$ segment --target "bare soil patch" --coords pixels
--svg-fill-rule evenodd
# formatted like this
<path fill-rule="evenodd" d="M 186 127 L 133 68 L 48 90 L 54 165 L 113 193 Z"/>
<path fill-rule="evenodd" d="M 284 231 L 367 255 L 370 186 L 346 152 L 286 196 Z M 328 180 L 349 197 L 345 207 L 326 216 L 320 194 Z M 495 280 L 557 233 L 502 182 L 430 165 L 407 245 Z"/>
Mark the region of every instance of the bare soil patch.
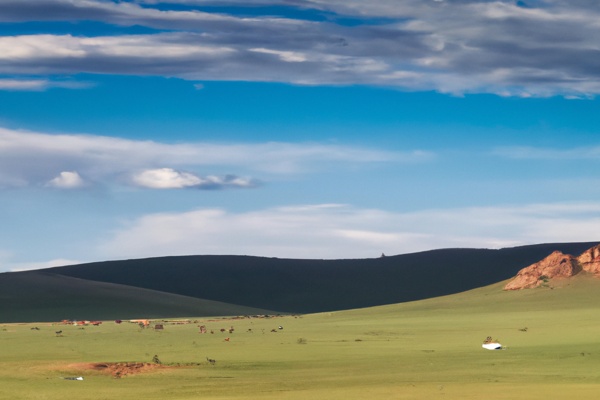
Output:
<path fill-rule="evenodd" d="M 162 369 L 169 368 L 160 364 L 144 362 L 102 362 L 100 363 L 93 363 L 77 364 L 69 366 L 81 370 L 92 370 L 101 372 L 106 374 L 111 375 L 115 378 L 121 378 L 130 375 L 150 372 Z"/>

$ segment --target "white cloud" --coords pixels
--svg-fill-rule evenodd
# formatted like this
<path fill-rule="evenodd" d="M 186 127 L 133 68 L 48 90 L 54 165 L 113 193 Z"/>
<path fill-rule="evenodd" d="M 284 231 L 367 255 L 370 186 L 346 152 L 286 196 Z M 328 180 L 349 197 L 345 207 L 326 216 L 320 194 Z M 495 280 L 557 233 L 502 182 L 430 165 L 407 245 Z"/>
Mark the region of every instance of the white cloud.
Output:
<path fill-rule="evenodd" d="M 24 79 L 0 79 L 0 90 L 28 90 L 26 91 L 35 90 L 43 90 L 47 88 L 49 83 L 47 80 L 39 79 L 32 79 L 28 80 Z"/>
<path fill-rule="evenodd" d="M 91 84 L 86 82 L 64 81 L 54 81 L 46 79 L 0 79 L 0 90 L 17 91 L 42 91 L 51 88 L 83 89 L 92 86 Z"/>
<path fill-rule="evenodd" d="M 161 168 L 142 171 L 134 175 L 132 179 L 135 184 L 142 187 L 153 189 L 181 189 L 185 188 L 216 189 L 228 187 L 248 188 L 257 185 L 250 179 L 237 177 L 230 175 L 224 177 L 212 176 L 201 177 L 191 173 L 178 171 L 171 168 Z"/>
<path fill-rule="evenodd" d="M 76 171 L 62 171 L 59 175 L 48 182 L 47 186 L 64 189 L 78 188 L 84 186 L 85 182 Z"/>
<path fill-rule="evenodd" d="M 171 144 L 148 141 L 138 141 L 102 136 L 80 135 L 54 135 L 0 128 L 0 186 L 25 186 L 29 184 L 43 184 L 55 179 L 54 184 L 64 185 L 77 179 L 72 175 L 59 175 L 65 171 L 76 171 L 92 182 L 131 182 L 130 176 L 138 170 L 137 184 L 147 187 L 209 185 L 250 186 L 255 182 L 254 178 L 240 178 L 235 175 L 222 177 L 212 174 L 202 178 L 198 175 L 175 172 L 181 169 L 192 170 L 200 168 L 248 172 L 254 174 L 292 174 L 348 165 L 389 162 L 420 162 L 430 160 L 434 155 L 421 151 L 416 151 L 404 153 L 337 145 L 314 143 L 283 143 L 279 142 L 218 144 L 198 142 Z"/>
<path fill-rule="evenodd" d="M 204 58 L 222 57 L 234 51 L 234 49 L 210 44 L 199 40 L 193 41 L 184 39 L 200 39 L 202 37 L 168 33 L 167 34 L 90 37 L 77 37 L 70 35 L 56 35 L 46 34 L 34 35 L 6 36 L 0 37 L 0 61 L 4 61 L 1 71 L 19 73 L 19 65 L 24 68 L 20 61 L 37 60 L 51 64 L 56 60 L 68 60 L 74 67 L 94 69 L 93 65 L 80 64 L 78 60 L 90 60 L 96 57 L 106 59 L 145 59 L 150 60 L 155 57 L 166 60 L 171 59 L 180 62 L 186 60 L 198 60 Z M 41 63 L 39 66 L 31 65 L 30 72 L 41 71 L 45 68 Z M 11 64 L 15 66 L 14 71 L 10 68 Z M 66 68 L 65 64 L 57 67 Z M 46 69 L 51 70 L 51 66 Z"/>
<path fill-rule="evenodd" d="M 199 186 L 202 181 L 199 177 L 189 173 L 176 171 L 170 168 L 162 168 L 160 169 L 156 169 L 143 171 L 133 176 L 133 182 L 139 186 L 156 189 L 176 189 L 195 186 Z"/>
<path fill-rule="evenodd" d="M 276 56 L 283 61 L 288 62 L 303 62 L 307 61 L 306 55 L 300 53 L 289 51 L 284 51 L 274 50 L 262 48 L 256 48 L 252 49 L 249 49 L 249 51 L 267 54 L 271 54 Z"/>
<path fill-rule="evenodd" d="M 389 255 L 441 248 L 497 248 L 549 242 L 599 241 L 600 203 L 558 203 L 518 206 L 423 210 L 416 212 L 398 213 L 372 209 L 361 209 L 336 204 L 275 208 L 234 214 L 221 209 L 202 209 L 180 213 L 163 213 L 147 215 L 134 221 L 115 233 L 113 237 L 100 248 L 100 253 L 113 258 L 132 258 L 154 256 L 195 254 L 239 254 L 299 258 L 371 258 L 384 253 Z"/>

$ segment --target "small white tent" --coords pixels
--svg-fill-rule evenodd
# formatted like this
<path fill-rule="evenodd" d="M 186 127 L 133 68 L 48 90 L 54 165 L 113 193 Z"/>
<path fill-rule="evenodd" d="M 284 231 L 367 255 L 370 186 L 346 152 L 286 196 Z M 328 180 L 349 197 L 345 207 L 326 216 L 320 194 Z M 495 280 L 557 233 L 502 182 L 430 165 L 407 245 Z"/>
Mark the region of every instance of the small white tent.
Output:
<path fill-rule="evenodd" d="M 498 343 L 497 339 L 495 340 L 490 336 L 488 336 L 481 346 L 485 349 L 492 350 L 498 350 L 502 349 L 502 344 Z"/>
<path fill-rule="evenodd" d="M 492 342 L 490 343 L 486 343 L 482 344 L 482 346 L 484 349 L 493 350 L 498 350 L 502 349 L 502 345 L 500 343 Z"/>

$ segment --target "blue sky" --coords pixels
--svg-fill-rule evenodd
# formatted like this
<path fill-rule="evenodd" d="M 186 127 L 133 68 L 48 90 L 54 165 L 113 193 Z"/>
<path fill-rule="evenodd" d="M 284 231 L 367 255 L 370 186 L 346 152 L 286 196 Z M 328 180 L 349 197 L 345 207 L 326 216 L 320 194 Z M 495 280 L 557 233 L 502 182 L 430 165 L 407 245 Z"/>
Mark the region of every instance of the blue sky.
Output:
<path fill-rule="evenodd" d="M 293 0 L 213 1 L 202 0 L 74 1 L 61 0 L 1 1 L 0 11 L 0 271 L 30 269 L 81 262 L 187 254 L 237 254 L 297 258 L 365 258 L 451 247 L 497 248 L 538 243 L 600 240 L 600 142 L 598 132 L 600 73 L 598 52 L 600 5 L 590 1 L 532 0 L 526 2 L 462 0 L 352 1 Z"/>

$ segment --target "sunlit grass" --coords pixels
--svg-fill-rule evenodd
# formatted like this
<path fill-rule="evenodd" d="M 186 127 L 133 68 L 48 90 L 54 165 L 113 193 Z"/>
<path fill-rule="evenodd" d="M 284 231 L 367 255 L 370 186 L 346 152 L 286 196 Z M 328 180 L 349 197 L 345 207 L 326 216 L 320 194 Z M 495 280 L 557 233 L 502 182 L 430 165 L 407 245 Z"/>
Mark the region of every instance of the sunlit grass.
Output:
<path fill-rule="evenodd" d="M 198 319 L 197 323 L 182 325 L 166 324 L 164 331 L 144 330 L 133 324 L 108 321 L 97 327 L 84 327 L 44 324 L 0 325 L 0 399 L 62 399 L 66 396 L 92 400 L 128 397 L 151 399 L 307 399 L 361 399 L 379 396 L 396 399 L 421 399 L 442 396 L 446 399 L 595 399 L 600 388 L 600 295 L 600 281 L 583 277 L 574 280 L 554 283 L 554 287 L 504 293 L 500 284 L 455 295 L 417 302 L 340 312 L 270 318 L 220 319 Z M 84 370 L 74 364 L 83 363 L 132 361 L 150 362 L 156 354 L 165 366 L 183 365 L 118 379 L 96 371 Z M 480 347 L 486 336 L 497 338 L 507 349 L 488 352 Z M 84 381 L 65 381 L 62 376 L 84 376 Z M 197 325 L 204 325 L 215 333 L 200 334 Z M 232 334 L 219 332 L 232 326 L 236 329 Z M 214 366 L 207 362 L 206 357 L 217 360 Z"/>

